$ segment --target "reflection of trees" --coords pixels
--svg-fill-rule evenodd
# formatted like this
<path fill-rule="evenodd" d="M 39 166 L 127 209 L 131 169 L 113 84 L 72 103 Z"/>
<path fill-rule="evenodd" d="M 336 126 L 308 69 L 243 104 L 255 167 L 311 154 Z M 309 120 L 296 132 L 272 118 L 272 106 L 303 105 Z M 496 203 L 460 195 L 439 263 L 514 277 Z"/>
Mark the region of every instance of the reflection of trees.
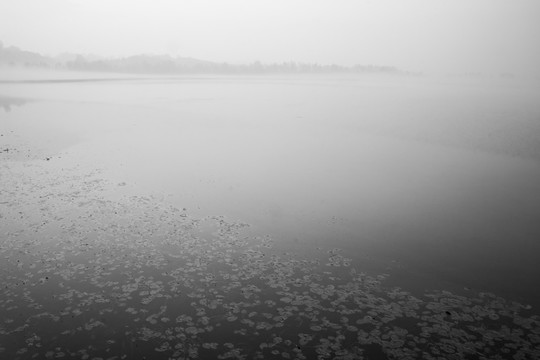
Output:
<path fill-rule="evenodd" d="M 12 106 L 22 106 L 24 105 L 29 101 L 24 99 L 14 98 L 4 97 L 0 96 L 0 107 L 6 112 L 10 112 L 12 108 Z"/>

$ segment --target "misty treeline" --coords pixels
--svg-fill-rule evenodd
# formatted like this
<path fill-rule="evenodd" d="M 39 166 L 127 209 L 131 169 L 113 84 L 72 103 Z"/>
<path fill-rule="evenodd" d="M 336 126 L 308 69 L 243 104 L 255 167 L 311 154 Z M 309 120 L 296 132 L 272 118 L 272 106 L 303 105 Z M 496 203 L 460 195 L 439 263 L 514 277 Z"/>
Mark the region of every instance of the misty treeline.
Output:
<path fill-rule="evenodd" d="M 174 57 L 167 55 L 137 55 L 113 59 L 108 59 L 89 55 L 85 56 L 78 54 L 62 54 L 54 57 L 42 55 L 38 53 L 22 50 L 14 46 L 6 47 L 0 42 L 0 65 L 18 67 L 31 67 L 85 71 L 167 74 L 198 73 L 326 73 L 348 72 L 369 73 L 382 73 L 401 74 L 406 73 L 394 67 L 389 66 L 357 65 L 350 67 L 338 65 L 323 65 L 312 63 L 287 62 L 267 64 L 258 61 L 248 64 L 234 64 L 213 62 L 186 57 Z"/>
<path fill-rule="evenodd" d="M 88 61 L 81 57 L 77 57 L 74 61 L 67 62 L 65 66 L 70 69 L 79 70 L 104 71 L 139 73 L 313 73 L 336 72 L 382 72 L 395 73 L 399 72 L 396 68 L 383 66 L 361 66 L 347 67 L 336 65 L 323 65 L 308 63 L 289 62 L 266 64 L 257 61 L 250 64 L 239 64 L 218 63 L 188 58 L 165 56 L 138 55 L 120 59 L 110 60 L 106 60 Z"/>

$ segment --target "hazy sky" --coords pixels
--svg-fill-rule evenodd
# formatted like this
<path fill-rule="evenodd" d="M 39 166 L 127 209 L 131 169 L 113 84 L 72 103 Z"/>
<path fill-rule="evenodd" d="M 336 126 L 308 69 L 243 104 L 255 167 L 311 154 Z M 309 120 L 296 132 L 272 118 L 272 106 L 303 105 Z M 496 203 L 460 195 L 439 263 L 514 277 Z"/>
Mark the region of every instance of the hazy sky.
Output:
<path fill-rule="evenodd" d="M 0 40 L 6 46 L 11 45 L 51 55 L 66 51 L 116 56 L 144 53 L 180 55 L 209 60 L 242 63 L 258 60 L 265 62 L 295 61 L 320 63 L 393 65 L 407 70 L 420 71 L 478 71 L 491 72 L 514 71 L 538 71 L 540 60 L 540 0 L 267 0 L 0 0 Z"/>

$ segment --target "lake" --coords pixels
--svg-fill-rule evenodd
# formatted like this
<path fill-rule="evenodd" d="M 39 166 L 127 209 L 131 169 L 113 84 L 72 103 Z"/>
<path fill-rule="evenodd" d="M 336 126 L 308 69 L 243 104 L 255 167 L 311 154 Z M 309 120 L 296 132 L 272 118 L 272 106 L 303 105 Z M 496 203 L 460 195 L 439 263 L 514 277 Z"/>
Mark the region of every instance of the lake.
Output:
<path fill-rule="evenodd" d="M 492 358 L 494 354 L 516 354 L 533 359 L 539 355 L 540 266 L 537 259 L 540 252 L 540 84 L 516 79 L 472 79 L 375 76 L 363 75 L 119 77 L 83 75 L 84 81 L 40 79 L 34 82 L 0 82 L 0 219 L 3 229 L 1 274 L 5 288 L 1 299 L 0 350 L 14 358 L 52 357 L 151 358 L 394 358 L 417 357 Z"/>

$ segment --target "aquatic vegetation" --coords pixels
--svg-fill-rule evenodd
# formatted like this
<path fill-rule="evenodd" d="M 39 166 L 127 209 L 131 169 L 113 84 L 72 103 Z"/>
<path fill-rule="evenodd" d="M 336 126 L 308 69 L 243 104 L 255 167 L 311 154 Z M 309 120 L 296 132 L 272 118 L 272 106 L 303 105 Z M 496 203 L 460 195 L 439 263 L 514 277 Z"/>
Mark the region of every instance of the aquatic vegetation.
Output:
<path fill-rule="evenodd" d="M 248 225 L 218 216 L 197 219 L 153 196 L 133 196 L 125 183 L 113 184 L 104 180 L 99 172 L 84 174 L 78 169 L 66 169 L 54 173 L 34 163 L 2 163 L 0 182 L 2 231 L 0 241 L 0 278 L 2 282 L 0 306 L 0 357 L 15 359 L 45 358 L 116 359 L 205 359 L 360 359 L 364 358 L 415 359 L 491 359 L 502 358 L 535 359 L 540 357 L 540 319 L 531 308 L 488 293 L 461 295 L 442 290 L 415 296 L 406 290 L 385 285 L 386 274 L 369 274 L 362 272 L 362 264 L 343 256 L 340 249 L 326 249 L 316 258 L 307 258 L 300 254 L 283 253 L 271 237 L 252 234 Z"/>

